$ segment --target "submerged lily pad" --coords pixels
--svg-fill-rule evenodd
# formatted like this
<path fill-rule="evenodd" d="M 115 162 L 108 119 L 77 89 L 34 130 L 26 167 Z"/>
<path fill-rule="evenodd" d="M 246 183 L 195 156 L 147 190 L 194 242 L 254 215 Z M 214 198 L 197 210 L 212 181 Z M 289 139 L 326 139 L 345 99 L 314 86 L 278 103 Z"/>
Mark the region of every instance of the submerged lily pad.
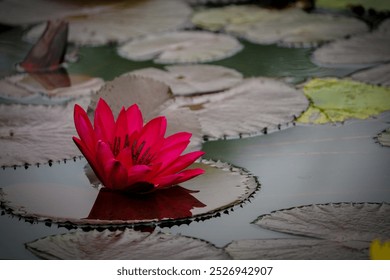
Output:
<path fill-rule="evenodd" d="M 90 186 L 85 179 L 79 186 L 73 185 L 64 185 L 60 183 L 45 183 L 37 184 L 29 183 L 7 186 L 0 189 L 0 200 L 2 208 L 17 216 L 38 221 L 49 221 L 60 224 L 100 227 L 142 224 L 153 225 L 157 223 L 161 225 L 169 225 L 188 222 L 195 219 L 209 218 L 224 210 L 228 209 L 245 201 L 258 189 L 259 185 L 255 177 L 246 171 L 224 163 L 207 161 L 204 160 L 200 163 L 196 163 L 191 167 L 198 167 L 205 170 L 205 174 L 174 187 L 144 195 L 135 195 L 103 189 L 99 190 Z M 73 207 L 68 207 L 70 202 Z"/>
<path fill-rule="evenodd" d="M 357 67 L 355 66 L 364 67 L 371 66 L 376 64 L 386 62 L 390 60 L 390 48 L 388 47 L 390 44 L 390 19 L 383 21 L 379 29 L 371 33 L 367 33 L 360 35 L 354 36 L 350 38 L 336 41 L 323 46 L 314 51 L 312 58 L 313 62 L 321 66 L 334 67 L 336 66 L 341 67 Z"/>
<path fill-rule="evenodd" d="M 306 46 L 311 46 L 326 41 L 330 41 L 350 35 L 367 31 L 368 27 L 365 23 L 356 19 L 340 16 L 336 16 L 321 14 L 309 14 L 299 9 L 273 10 L 264 9 L 256 6 L 244 5 L 239 6 L 230 6 L 219 8 L 201 10 L 194 15 L 192 22 L 196 25 L 205 29 L 216 31 L 221 30 L 240 36 L 254 43 L 263 44 L 278 44 L 295 47 Z"/>
<path fill-rule="evenodd" d="M 288 209 L 275 211 L 270 214 L 259 217 L 254 223 L 268 229 L 304 236 L 329 240 L 340 242 L 347 247 L 359 249 L 364 248 L 368 248 L 371 241 L 377 238 L 382 239 L 387 239 L 390 235 L 390 204 L 384 203 L 333 203 L 329 204 L 321 204 L 304 206 Z"/>
<path fill-rule="evenodd" d="M 208 93 L 220 91 L 227 89 L 241 82 L 243 78 L 242 74 L 235 70 L 221 66 L 211 65 L 175 65 L 165 67 L 166 71 L 154 68 L 146 68 L 130 72 L 130 74 L 149 77 L 168 84 L 175 95 L 190 95 Z"/>
<path fill-rule="evenodd" d="M 312 102 L 308 110 L 302 116 L 298 118 L 298 122 L 305 123 L 310 123 L 321 124 L 331 122 L 342 122 L 350 118 L 364 119 L 373 116 L 390 109 L 390 88 L 381 87 L 348 80 L 330 79 L 313 79 L 304 85 L 304 93 Z"/>
<path fill-rule="evenodd" d="M 369 69 L 360 71 L 356 73 L 351 76 L 352 79 L 366 83 L 379 85 L 386 86 L 390 86 L 390 63 L 380 65 Z"/>
<path fill-rule="evenodd" d="M 0 166 L 9 166 L 30 165 L 40 163 L 44 163 L 73 158 L 81 154 L 71 140 L 76 133 L 73 122 L 73 107 L 76 102 L 85 108 L 89 101 L 89 96 L 67 104 L 62 106 L 26 105 L 10 105 L 0 104 Z"/>
<path fill-rule="evenodd" d="M 232 56 L 241 50 L 242 46 L 237 39 L 228 35 L 214 33 L 203 31 L 179 31 L 175 32 L 154 35 L 150 35 L 142 38 L 133 40 L 123 45 L 118 48 L 118 54 L 124 58 L 138 61 L 149 60 L 153 59 L 155 63 L 171 64 L 178 63 L 201 63 L 219 60 Z"/>
<path fill-rule="evenodd" d="M 320 260 L 331 259 L 335 260 L 340 259 L 344 259 L 348 260 L 355 259 L 366 259 L 369 257 L 367 252 L 345 247 L 341 244 L 335 241 L 312 239 L 287 239 L 262 239 L 240 240 L 234 241 L 228 245 L 225 249 L 234 259 L 252 259 L 261 260 L 259 259 L 306 260 L 313 259 Z"/>
<path fill-rule="evenodd" d="M 79 45 L 94 45 L 92 46 L 103 45 L 112 42 L 124 42 L 131 39 L 149 34 L 169 31 L 178 29 L 184 25 L 192 11 L 190 7 L 185 2 L 177 0 L 166 0 L 164 1 L 152 0 L 146 1 L 128 1 L 116 5 L 112 5 L 107 9 L 102 9 L 98 12 L 93 14 L 84 14 L 80 12 L 78 16 L 70 17 L 66 19 L 69 23 L 69 41 Z M 38 25 L 29 31 L 26 36 L 27 40 L 32 41 L 37 39 L 42 33 L 45 25 Z"/>
<path fill-rule="evenodd" d="M 98 259 L 103 260 L 136 260 L 143 259 L 160 260 L 213 259 L 229 259 L 229 256 L 221 249 L 219 249 L 207 242 L 199 239 L 178 235 L 171 235 L 158 232 L 149 233 L 136 231 L 130 229 L 126 229 L 122 231 L 118 230 L 112 232 L 107 230 L 100 232 L 95 230 L 87 232 L 83 232 L 79 230 L 71 233 L 46 237 L 26 244 L 27 249 L 39 257 L 46 259 L 81 259 L 94 260 Z"/>
<path fill-rule="evenodd" d="M 265 78 L 253 78 L 245 80 L 240 84 L 226 91 L 214 94 L 204 95 L 192 97 L 177 97 L 175 103 L 168 109 L 173 110 L 177 107 L 181 108 L 184 107 L 190 108 L 194 116 L 198 117 L 202 127 L 204 138 L 211 139 L 216 139 L 238 137 L 263 133 L 279 128 L 283 125 L 290 123 L 307 108 L 308 102 L 304 95 L 299 91 L 282 82 L 273 79 Z"/>
<path fill-rule="evenodd" d="M 390 128 L 388 128 L 388 129 L 380 133 L 377 138 L 379 142 L 381 145 L 390 147 Z"/>
<path fill-rule="evenodd" d="M 104 82 L 102 79 L 89 77 L 84 75 L 67 74 L 66 69 L 62 72 L 57 71 L 45 72 L 41 72 L 26 74 L 20 74 L 8 77 L 0 81 L 0 97 L 15 101 L 20 101 L 27 100 L 35 96 L 40 95 L 55 99 L 72 98 L 86 96 L 90 95 L 100 89 Z"/>

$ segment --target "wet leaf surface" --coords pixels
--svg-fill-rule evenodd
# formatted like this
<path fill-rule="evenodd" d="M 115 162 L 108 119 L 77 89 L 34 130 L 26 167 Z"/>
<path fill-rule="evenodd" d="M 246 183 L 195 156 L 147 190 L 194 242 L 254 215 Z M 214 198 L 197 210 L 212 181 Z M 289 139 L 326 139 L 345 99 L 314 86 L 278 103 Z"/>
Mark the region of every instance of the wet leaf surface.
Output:
<path fill-rule="evenodd" d="M 309 47 L 324 42 L 367 31 L 368 27 L 363 22 L 353 18 L 320 14 L 309 14 L 299 9 L 273 10 L 262 9 L 256 6 L 244 5 L 240 6 L 229 6 L 220 8 L 206 9 L 196 13 L 192 19 L 193 23 L 198 26 L 209 30 L 218 31 L 222 30 L 246 39 L 253 43 L 264 44 L 278 44 L 295 47 Z"/>
<path fill-rule="evenodd" d="M 144 195 L 134 195 L 118 192 L 113 192 L 103 189 L 99 190 L 89 185 L 88 180 L 84 178 L 74 185 L 64 185 L 59 177 L 59 182 L 38 184 L 25 182 L 17 185 L 6 186 L 0 189 L 0 196 L 1 206 L 17 216 L 38 221 L 49 221 L 63 225 L 70 225 L 102 227 L 141 224 L 152 224 L 168 225 L 184 223 L 197 219 L 213 217 L 219 212 L 244 202 L 252 196 L 259 186 L 258 182 L 251 174 L 246 171 L 221 162 L 202 161 L 202 163 L 196 163 L 191 167 L 199 167 L 207 171 L 204 175 L 183 183 L 178 187 L 173 187 L 169 189 Z M 68 207 L 71 202 L 73 207 Z"/>
<path fill-rule="evenodd" d="M 380 65 L 372 68 L 363 70 L 351 75 L 351 79 L 359 81 L 366 83 L 379 85 L 386 86 L 390 86 L 390 64 L 388 63 L 386 64 Z"/>
<path fill-rule="evenodd" d="M 389 146 L 390 148 L 390 128 L 388 129 L 387 129 L 381 132 L 377 137 L 378 140 L 380 144 L 384 146 Z"/>
<path fill-rule="evenodd" d="M 31 165 L 40 163 L 40 164 L 72 158 L 81 155 L 77 148 L 71 140 L 76 133 L 73 122 L 73 109 L 75 102 L 82 106 L 86 107 L 89 101 L 89 96 L 61 106 L 29 105 L 10 105 L 0 104 L 0 166 Z"/>
<path fill-rule="evenodd" d="M 49 259 L 65 259 L 69 260 L 78 259 L 125 260 L 123 259 L 133 260 L 142 259 L 163 260 L 214 259 L 229 259 L 229 256 L 222 250 L 202 240 L 179 235 L 172 235 L 156 232 L 152 233 L 135 231 L 130 229 L 126 229 L 123 231 L 110 231 L 106 230 L 101 232 L 95 231 L 86 232 L 78 231 L 62 235 L 51 236 L 31 242 L 26 245 L 28 249 L 40 258 Z"/>
<path fill-rule="evenodd" d="M 242 46 L 237 39 L 229 35 L 219 34 L 203 31 L 179 31 L 175 32 L 154 35 L 150 35 L 142 38 L 133 40 L 123 45 L 118 48 L 118 54 L 124 58 L 137 61 L 152 60 L 156 63 L 168 64 L 189 63 L 201 63 L 217 61 L 234 55 L 242 50 Z"/>
<path fill-rule="evenodd" d="M 184 25 L 192 11 L 190 7 L 182 1 L 174 0 L 167 0 L 163 2 L 155 0 L 149 0 L 147 1 L 138 1 L 126 2 L 104 8 L 97 12 L 92 14 L 85 14 L 81 13 L 76 16 L 66 18 L 69 22 L 69 41 L 78 45 L 89 45 L 96 46 L 103 45 L 114 42 L 124 42 L 131 39 L 149 34 L 175 30 Z M 26 36 L 27 40 L 32 41 L 36 40 L 43 32 L 44 25 L 38 25 L 29 31 Z"/>
<path fill-rule="evenodd" d="M 158 80 L 169 85 L 174 95 L 191 95 L 216 92 L 227 89 L 241 82 L 243 78 L 241 73 L 235 70 L 220 66 L 210 65 L 174 65 L 165 67 L 166 71 L 155 68 L 146 68 L 130 72 L 130 74 L 148 77 Z"/>
<path fill-rule="evenodd" d="M 261 78 L 245 79 L 242 83 L 226 91 L 220 93 L 191 97 L 176 98 L 176 103 L 171 107 L 174 111 L 175 106 L 190 108 L 193 114 L 199 118 L 205 139 L 215 139 L 239 137 L 269 132 L 294 121 L 295 116 L 299 115 L 306 109 L 308 102 L 301 92 L 282 82 L 273 79 Z"/>
<path fill-rule="evenodd" d="M 385 87 L 376 86 L 348 80 L 330 79 L 313 79 L 304 85 L 304 93 L 311 101 L 310 107 L 303 115 L 298 118 L 298 122 L 305 123 L 312 123 L 319 124 L 341 122 L 351 118 L 365 119 L 376 115 L 390 109 L 390 89 Z"/>

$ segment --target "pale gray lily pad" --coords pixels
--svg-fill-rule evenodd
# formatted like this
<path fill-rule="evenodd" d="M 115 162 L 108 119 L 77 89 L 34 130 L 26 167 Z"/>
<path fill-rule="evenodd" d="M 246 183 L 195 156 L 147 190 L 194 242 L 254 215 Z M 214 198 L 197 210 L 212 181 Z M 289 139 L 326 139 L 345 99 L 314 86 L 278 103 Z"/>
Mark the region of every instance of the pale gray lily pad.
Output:
<path fill-rule="evenodd" d="M 259 217 L 254 223 L 264 228 L 291 234 L 340 242 L 344 246 L 357 249 L 361 249 L 368 248 L 371 241 L 375 239 L 387 239 L 390 235 L 390 204 L 384 203 L 330 203 L 304 206 L 288 209 L 275 211 L 270 214 Z"/>
<path fill-rule="evenodd" d="M 179 29 L 185 25 L 192 11 L 188 4 L 179 0 L 166 0 L 164 1 L 152 0 L 146 1 L 128 1 L 115 5 L 111 5 L 109 9 L 104 9 L 99 13 L 91 14 L 75 17 L 68 17 L 69 27 L 69 41 L 78 45 L 91 45 L 95 46 L 102 45 L 112 42 L 124 42 L 131 39 L 153 33 L 159 33 Z M 41 35 L 44 29 L 44 25 L 38 25 L 29 31 L 26 36 L 27 41 L 34 41 Z"/>
<path fill-rule="evenodd" d="M 149 121 L 158 116 L 166 116 L 168 124 L 167 131 L 167 135 L 183 131 L 192 132 L 191 142 L 186 151 L 198 150 L 202 142 L 202 135 L 201 126 L 197 117 L 192 114 L 188 108 L 181 108 L 174 111 L 165 110 L 173 103 L 173 95 L 168 85 L 156 80 L 149 78 L 132 75 L 125 75 L 106 83 L 93 97 L 89 106 L 89 114 L 92 120 L 94 110 L 99 99 L 102 98 L 109 104 L 115 116 L 117 116 L 123 106 L 128 107 L 133 104 L 137 104 L 140 108 L 145 122 Z"/>
<path fill-rule="evenodd" d="M 230 6 L 219 8 L 202 10 L 195 14 L 192 20 L 194 24 L 203 28 L 211 30 L 221 30 L 244 38 L 251 42 L 261 44 L 277 44 L 295 47 L 309 47 L 320 43 L 337 39 L 367 31 L 368 27 L 365 23 L 356 19 L 342 16 L 336 16 L 321 14 L 310 14 L 298 9 L 272 10 L 265 9 L 255 6 L 244 5 L 240 6 Z"/>
<path fill-rule="evenodd" d="M 124 58 L 137 61 L 152 60 L 156 63 L 168 64 L 191 63 L 202 63 L 216 61 L 232 56 L 241 50 L 242 46 L 237 39 L 229 35 L 219 34 L 203 31 L 178 31 L 174 32 L 152 35 L 133 40 L 123 45 L 118 48 L 118 54 Z"/>
<path fill-rule="evenodd" d="M 75 102 L 86 108 L 90 98 L 86 97 L 61 106 L 27 105 L 10 105 L 0 104 L 0 166 L 13 166 L 39 164 L 73 158 L 81 154 L 71 139 L 76 133 L 73 122 L 73 110 Z"/>
<path fill-rule="evenodd" d="M 252 135 L 269 132 L 293 122 L 296 116 L 298 116 L 308 107 L 308 101 L 301 92 L 283 82 L 268 78 L 251 78 L 245 80 L 240 84 L 226 91 L 218 93 L 191 97 L 177 97 L 175 103 L 169 108 L 172 109 L 186 107 L 190 108 L 193 114 L 199 118 L 203 132 L 204 138 L 211 139 L 233 138 Z"/>
<path fill-rule="evenodd" d="M 19 1 L 21 0 L 4 0 L 0 2 L 0 22 L 7 25 L 24 25 L 41 22 L 49 20 L 57 19 L 69 16 L 85 15 L 97 13 L 109 8 L 109 6 L 98 5 L 88 6 L 81 4 L 79 4 L 75 1 L 61 1 L 39 0 Z"/>
<path fill-rule="evenodd" d="M 390 48 L 388 47 L 390 44 L 390 19 L 383 21 L 379 29 L 371 33 L 367 33 L 360 35 L 354 36 L 350 38 L 336 41 L 321 47 L 313 52 L 312 61 L 317 64 L 322 66 L 337 67 L 365 67 L 386 62 L 390 60 Z"/>
<path fill-rule="evenodd" d="M 213 259 L 229 259 L 229 257 L 222 249 L 218 249 L 208 242 L 195 238 L 178 235 L 173 235 L 157 232 L 150 233 L 137 231 L 130 229 L 126 229 L 122 231 L 118 230 L 112 232 L 108 230 L 100 232 L 95 230 L 87 232 L 77 231 L 61 235 L 49 236 L 26 244 L 26 248 L 39 257 L 45 259 L 86 260 L 147 260 L 166 260 Z"/>
<path fill-rule="evenodd" d="M 390 86 L 390 63 L 386 63 L 386 64 L 381 65 L 368 69 L 363 70 L 356 73 L 351 76 L 352 79 L 366 83 L 385 86 Z"/>
<path fill-rule="evenodd" d="M 385 130 L 378 135 L 377 138 L 380 144 L 384 146 L 390 147 L 390 128 L 389 128 Z"/>
<path fill-rule="evenodd" d="M 103 86 L 104 82 L 101 78 L 94 78 L 83 75 L 77 75 L 73 74 L 69 75 L 58 75 L 49 73 L 42 73 L 20 74 L 4 78 L 3 80 L 0 80 L 0 97 L 11 100 L 18 101 L 22 101 L 33 97 L 39 95 L 45 96 L 54 99 L 75 98 L 84 96 L 88 96 L 100 89 Z"/>
<path fill-rule="evenodd" d="M 213 65 L 174 65 L 165 67 L 166 71 L 155 68 L 146 68 L 130 72 L 129 74 L 131 74 L 153 78 L 169 85 L 174 95 L 189 95 L 209 93 L 225 90 L 237 84 L 242 81 L 243 75 L 236 70 L 221 66 Z"/>
<path fill-rule="evenodd" d="M 334 241 L 314 239 L 291 239 L 285 238 L 287 239 L 264 239 L 236 240 L 229 244 L 225 249 L 234 259 L 254 259 L 258 260 L 262 259 L 301 260 L 321 260 L 330 259 L 334 260 L 343 259 L 349 260 L 354 259 L 368 259 L 368 250 L 364 250 L 362 251 L 345 247 L 341 244 Z"/>
<path fill-rule="evenodd" d="M 143 195 L 132 195 L 91 187 L 86 180 L 80 185 L 65 185 L 61 182 L 55 183 L 44 183 L 38 184 L 28 183 L 11 185 L 0 188 L 0 199 L 1 207 L 11 214 L 30 220 L 56 223 L 62 225 L 86 227 L 107 227 L 129 225 L 148 225 L 153 226 L 157 224 L 162 226 L 183 223 L 210 218 L 217 215 L 222 211 L 227 210 L 248 200 L 259 189 L 259 184 L 256 178 L 247 171 L 225 163 L 202 160 L 202 162 L 193 164 L 189 168 L 202 168 L 206 173 L 183 183 L 178 186 Z"/>

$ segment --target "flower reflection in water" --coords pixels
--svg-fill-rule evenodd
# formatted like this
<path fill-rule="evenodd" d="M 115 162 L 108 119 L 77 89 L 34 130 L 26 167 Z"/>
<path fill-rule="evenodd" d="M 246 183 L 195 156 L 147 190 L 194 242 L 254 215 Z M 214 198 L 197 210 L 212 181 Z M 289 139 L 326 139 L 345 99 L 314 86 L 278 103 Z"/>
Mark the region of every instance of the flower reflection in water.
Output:
<path fill-rule="evenodd" d="M 107 188 L 100 189 L 98 196 L 87 218 L 87 219 L 102 220 L 137 222 L 168 219 L 180 219 L 192 217 L 191 209 L 204 207 L 207 206 L 191 195 L 197 191 L 188 190 L 179 186 L 169 188 L 158 191 L 140 195 L 139 194 L 120 192 Z"/>

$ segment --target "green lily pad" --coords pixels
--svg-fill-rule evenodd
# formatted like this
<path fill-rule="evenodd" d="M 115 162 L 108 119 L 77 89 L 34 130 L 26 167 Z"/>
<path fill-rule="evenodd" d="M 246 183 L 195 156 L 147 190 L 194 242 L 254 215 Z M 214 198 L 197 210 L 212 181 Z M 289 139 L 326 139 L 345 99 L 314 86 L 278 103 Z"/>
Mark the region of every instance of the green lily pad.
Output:
<path fill-rule="evenodd" d="M 386 129 L 388 130 L 385 130 L 378 135 L 377 138 L 379 142 L 381 145 L 390 147 L 390 128 Z"/>
<path fill-rule="evenodd" d="M 316 2 L 316 6 L 324 8 L 340 9 L 344 9 L 348 7 L 353 5 L 358 6 L 362 6 L 366 8 L 371 8 L 377 10 L 390 10 L 390 3 L 389 1 L 377 0 L 317 0 Z"/>
<path fill-rule="evenodd" d="M 86 177 L 82 175 L 83 169 L 79 169 L 80 175 L 73 171 L 72 176 L 83 176 L 76 183 L 67 185 L 63 183 L 62 173 L 57 174 L 58 182 L 30 183 L 28 182 L 0 187 L 0 206 L 9 213 L 29 220 L 50 222 L 58 224 L 84 228 L 93 227 L 99 228 L 141 225 L 153 226 L 157 225 L 166 226 L 210 218 L 220 214 L 219 212 L 229 209 L 246 201 L 258 190 L 259 186 L 257 179 L 245 170 L 230 165 L 225 163 L 203 160 L 199 163 L 193 164 L 191 168 L 201 168 L 206 171 L 203 175 L 170 188 L 142 195 L 137 195 L 113 191 L 104 188 L 100 189 L 91 186 Z M 71 202 L 72 207 L 68 207 Z"/>
<path fill-rule="evenodd" d="M 178 235 L 172 235 L 159 232 L 153 232 L 153 233 L 136 231 L 131 229 L 126 229 L 122 231 L 118 230 L 112 232 L 108 230 L 100 232 L 95 230 L 87 232 L 77 231 L 61 235 L 49 236 L 26 244 L 27 249 L 39 257 L 45 259 L 57 259 L 78 260 L 83 259 L 92 260 L 135 260 L 144 259 L 165 260 L 214 259 L 229 259 L 229 257 L 222 249 L 218 249 L 208 242 L 195 238 Z"/>
<path fill-rule="evenodd" d="M 271 10 L 261 8 L 256 6 L 244 5 L 238 6 L 230 6 L 219 8 L 201 10 L 193 15 L 192 22 L 202 28 L 214 31 L 221 30 L 241 37 L 254 43 L 263 44 L 278 44 L 286 46 L 299 47 L 303 46 L 308 47 L 324 42 L 342 38 L 346 36 L 367 31 L 368 27 L 365 23 L 356 19 L 340 16 L 336 16 L 321 14 L 309 14 L 299 9 Z"/>
<path fill-rule="evenodd" d="M 304 85 L 304 94 L 311 100 L 311 104 L 308 110 L 298 118 L 298 122 L 305 123 L 313 123 L 317 124 L 341 122 L 351 118 L 364 119 L 373 116 L 390 109 L 390 88 L 381 87 L 348 80 L 330 79 L 313 79 Z"/>
<path fill-rule="evenodd" d="M 388 47 L 390 44 L 390 19 L 387 19 L 380 25 L 378 29 L 373 32 L 354 36 L 350 38 L 337 40 L 321 47 L 314 51 L 312 57 L 312 61 L 318 65 L 328 67 L 356 67 L 365 68 L 365 67 L 383 63 L 390 60 L 390 48 Z"/>

